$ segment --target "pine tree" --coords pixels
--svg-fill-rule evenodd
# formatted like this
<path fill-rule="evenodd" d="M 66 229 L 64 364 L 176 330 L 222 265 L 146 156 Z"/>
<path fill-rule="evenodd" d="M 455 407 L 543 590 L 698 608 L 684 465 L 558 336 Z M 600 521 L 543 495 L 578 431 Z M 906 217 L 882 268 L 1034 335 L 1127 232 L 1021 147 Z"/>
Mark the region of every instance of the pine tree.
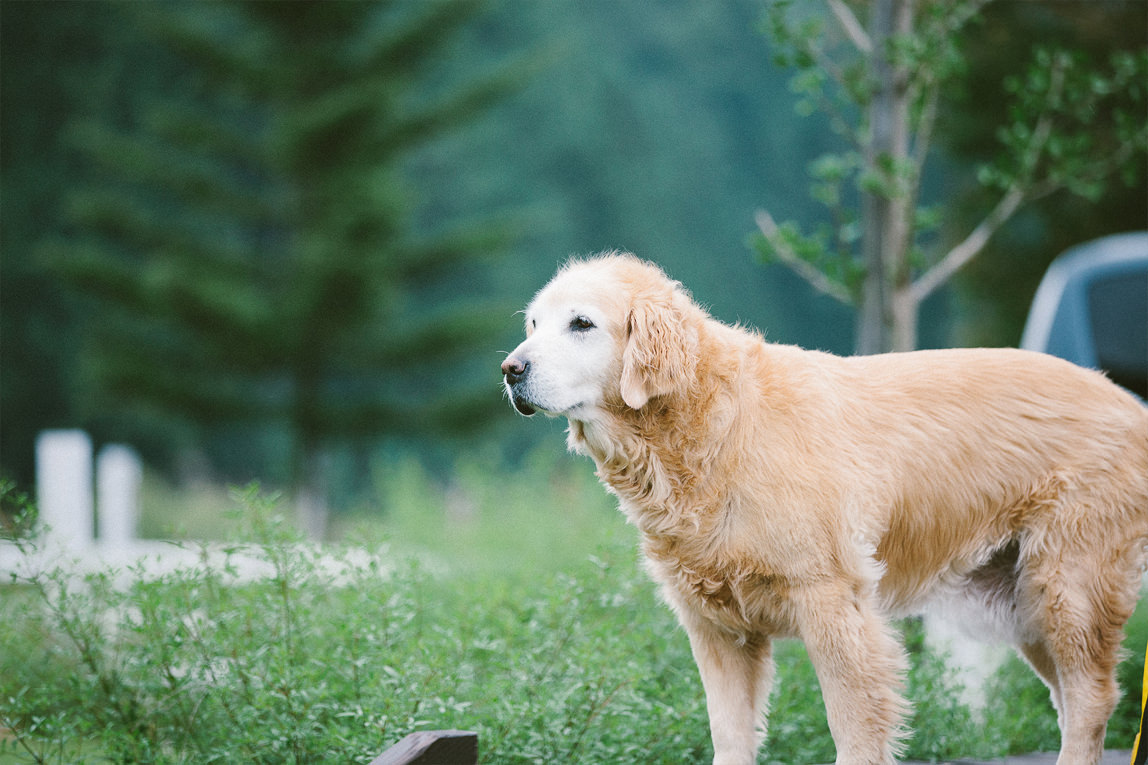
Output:
<path fill-rule="evenodd" d="M 149 410 L 199 423 L 244 420 L 284 424 L 293 441 L 292 478 L 306 530 L 320 536 L 325 523 L 323 450 L 342 440 L 403 428 L 459 425 L 480 415 L 475 387 L 449 390 L 434 384 L 432 371 L 501 321 L 505 311 L 486 300 L 422 311 L 410 294 L 454 277 L 478 256 L 498 250 L 509 231 L 493 222 L 422 236 L 412 233 L 411 196 L 401 169 L 407 155 L 440 133 L 473 118 L 515 85 L 520 69 L 512 66 L 452 87 L 432 81 L 447 44 L 477 10 L 472 3 L 252 3 L 168 4 L 128 8 L 131 18 L 188 66 L 178 94 L 148 107 L 142 124 L 77 123 L 72 136 L 103 172 L 103 184 L 75 192 L 69 205 L 80 235 L 56 247 L 53 262 L 70 283 L 99 300 L 101 326 L 92 327 L 89 359 L 95 383 L 109 406 Z"/>

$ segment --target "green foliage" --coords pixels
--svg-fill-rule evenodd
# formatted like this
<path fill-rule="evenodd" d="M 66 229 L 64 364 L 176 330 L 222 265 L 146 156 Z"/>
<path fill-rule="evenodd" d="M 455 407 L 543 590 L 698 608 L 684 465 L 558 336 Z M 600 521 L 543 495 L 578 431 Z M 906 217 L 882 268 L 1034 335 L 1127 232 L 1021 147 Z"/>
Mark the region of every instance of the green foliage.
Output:
<path fill-rule="evenodd" d="M 952 161 L 946 229 L 967 229 L 977 223 L 999 194 L 999 186 L 983 187 L 968 173 L 998 160 L 1001 145 L 996 132 L 1010 121 L 1011 94 L 1003 88 L 986 88 L 981 84 L 1023 79 L 1026 67 L 1034 63 L 1033 50 L 1074 50 L 1072 67 L 1089 62 L 1105 77 L 1117 75 L 1108 62 L 1114 51 L 1126 51 L 1137 57 L 1148 49 L 1148 6 L 1140 1 L 1118 1 L 1099 4 L 1041 5 L 1042 12 L 1034 14 L 1035 4 L 991 3 L 983 9 L 984 23 L 964 36 L 963 48 L 968 52 L 969 74 L 952 88 L 937 122 L 944 152 Z M 1116 232 L 1148 228 L 1148 185 L 1143 160 L 1132 159 L 1106 184 L 1102 198 L 1095 204 L 1071 193 L 1055 193 L 1036 201 L 988 242 L 984 253 L 958 275 L 952 308 L 962 318 L 948 342 L 977 347 L 1017 344 L 1038 283 L 1051 260 L 1071 246 Z M 1096 113 L 1090 136 L 1098 148 L 1097 160 L 1117 148 L 1099 137 L 1113 128 L 1108 107 Z M 1135 116 L 1142 83 L 1130 84 L 1124 110 Z M 1122 102 L 1120 93 L 1102 98 L 1112 108 Z M 1126 174 L 1139 177 L 1132 186 L 1125 186 Z"/>
<path fill-rule="evenodd" d="M 25 492 L 20 491 L 12 480 L 0 479 L 0 543 L 4 540 L 16 541 L 32 536 L 36 527 L 38 512 L 36 507 Z"/>
<path fill-rule="evenodd" d="M 618 762 L 649 752 L 658 761 L 699 760 L 709 743 L 701 697 L 683 637 L 635 569 L 632 554 L 617 547 L 579 567 L 579 575 L 518 582 L 511 594 L 438 577 L 384 545 L 368 555 L 359 548 L 319 548 L 301 544 L 264 499 L 248 491 L 241 496 L 257 542 L 229 545 L 223 563 L 197 566 L 157 577 L 136 570 L 77 577 L 60 568 L 33 578 L 0 603 L 6 625 L 0 659 L 3 724 L 12 734 L 0 747 L 46 762 L 361 762 L 412 730 L 430 727 L 472 727 L 480 730 L 486 762 Z"/>
<path fill-rule="evenodd" d="M 864 141 L 864 125 L 859 122 L 864 117 L 857 109 L 866 106 L 873 93 L 874 83 L 863 58 L 848 54 L 849 42 L 836 32 L 831 21 L 807 4 L 798 4 L 788 0 L 775 0 L 767 5 L 761 28 L 773 44 L 772 52 L 774 66 L 797 71 L 791 76 L 789 88 L 798 98 L 794 106 L 799 115 L 806 118 L 820 111 L 829 117 L 831 128 L 851 145 L 860 146 Z M 845 59 L 841 65 L 828 65 L 829 61 L 838 58 Z"/>
<path fill-rule="evenodd" d="M 508 68 L 441 83 L 435 69 L 452 37 L 475 16 L 473 3 L 379 5 L 359 2 L 305 5 L 223 3 L 121 7 L 124 20 L 187 69 L 173 76 L 169 96 L 151 96 L 124 126 L 107 117 L 74 121 L 68 130 L 74 144 L 100 175 L 99 183 L 74 190 L 67 205 L 77 236 L 58 240 L 48 251 L 56 271 L 97 309 L 102 320 L 88 327 L 88 383 L 105 414 L 131 415 L 142 410 L 197 424 L 248 421 L 282 424 L 296 443 L 295 482 L 312 479 L 306 466 L 324 445 L 388 431 L 464 428 L 497 398 L 434 373 L 477 341 L 500 330 L 509 305 L 480 296 L 436 310 L 423 309 L 416 297 L 453 278 L 507 241 L 509 228 L 493 219 L 416 233 L 402 164 L 411 152 L 480 114 L 517 85 L 518 74 Z"/>
<path fill-rule="evenodd" d="M 386 340 L 395 358 L 412 358 L 439 338 L 415 330 L 449 317 L 443 328 L 495 327 L 441 363 L 368 379 L 417 406 L 424 390 L 438 401 L 397 423 L 413 437 L 442 441 L 440 426 L 481 424 L 488 434 L 492 420 L 467 391 L 498 408 L 497 360 L 517 342 L 520 326 L 513 314 L 568 255 L 621 246 L 660 261 L 719 316 L 767 329 L 771 338 L 839 351 L 848 347 L 848 317 L 835 306 L 811 302 L 783 276 L 765 273 L 744 255 L 745 216 L 760 201 L 787 200 L 789 214 L 802 218 L 815 204 L 793 195 L 809 156 L 823 150 L 828 130 L 799 120 L 785 107 L 787 75 L 769 66 L 769 50 L 754 29 L 761 0 L 734 0 L 683 10 L 678 4 L 595 3 L 591 11 L 576 3 L 489 2 L 448 35 L 428 34 L 429 46 L 409 35 L 392 57 L 404 70 L 393 91 L 428 109 L 452 91 L 525 58 L 524 87 L 394 160 L 399 206 L 414 242 L 485 256 L 506 236 L 505 215 L 522 224 L 503 257 L 465 261 L 432 279 L 411 272 L 394 304 L 402 311 Z M 5 5 L 0 30 L 3 176 L 0 319 L 3 323 L 4 384 L 0 388 L 0 471 L 30 486 L 33 437 L 43 427 L 84 427 L 97 442 L 126 441 L 171 478 L 181 449 L 201 450 L 224 480 L 284 486 L 288 479 L 286 428 L 236 422 L 204 428 L 172 424 L 170 412 L 138 411 L 132 417 L 92 389 L 99 367 L 76 364 L 83 335 L 114 333 L 123 318 L 113 306 L 65 291 L 37 254 L 43 241 L 75 236 L 77 224 L 64 213 L 74 190 L 91 187 L 119 195 L 128 183 L 114 151 L 77 153 L 75 143 L 96 125 L 128 137 L 151 136 L 156 147 L 187 147 L 169 162 L 188 185 L 177 189 L 164 174 L 165 164 L 138 186 L 140 204 L 159 196 L 163 212 L 195 201 L 209 223 L 256 214 L 250 202 L 218 205 L 199 190 L 220 186 L 208 159 L 249 157 L 263 132 L 236 88 L 216 98 L 216 82 L 166 33 L 140 29 L 141 4 L 105 2 L 80 4 L 32 3 Z M 462 15 L 459 3 L 392 0 L 369 4 L 387 15 L 348 36 L 359 41 L 373 32 L 399 36 L 403 14 L 429 8 Z M 203 13 L 202 29 L 238 47 L 256 44 L 219 18 L 228 14 L 225 3 L 155 3 L 155 12 Z M 275 404 L 287 383 L 277 380 L 258 389 Z M 154 348 L 155 371 L 166 356 L 158 340 L 145 338 L 135 346 Z M 270 183 L 266 174 L 241 174 L 253 189 Z M 379 435 L 368 432 L 354 448 L 375 448 Z M 369 360 L 379 348 L 369 333 L 361 339 Z M 506 308 L 469 314 L 466 306 L 488 309 L 502 296 Z M 291 67 L 298 51 L 274 58 Z M 276 244 L 269 229 L 251 238 Z M 178 221 L 161 214 L 161 232 Z M 247 359 L 269 355 L 258 345 Z"/>
<path fill-rule="evenodd" d="M 0 196 L 0 269 L 0 331 L 5 382 L 0 387 L 0 472 L 29 486 L 34 472 L 32 448 L 38 429 L 66 424 L 76 377 L 70 363 L 77 351 L 76 333 L 70 329 L 79 320 L 73 303 L 33 254 L 37 243 L 58 223 L 57 205 L 60 189 L 84 178 L 63 146 L 59 123 L 82 104 L 115 102 L 106 89 L 105 69 L 92 60 L 102 44 L 118 38 L 119 30 L 106 22 L 98 3 L 73 6 L 54 4 L 5 5 L 2 11 L 0 55 L 0 176 L 4 192 Z"/>
<path fill-rule="evenodd" d="M 960 90 L 970 68 L 965 50 L 984 0 L 903 3 L 893 0 L 863 4 L 838 0 L 823 4 L 823 19 L 807 6 L 781 0 L 769 4 L 763 27 L 776 47 L 775 63 L 796 69 L 791 82 L 799 115 L 821 114 L 843 141 L 843 151 L 823 156 L 810 166 L 810 196 L 827 208 L 830 220 L 810 237 L 791 224 L 777 225 L 767 213 L 758 214 L 760 232 L 750 240 L 763 261 L 784 263 L 821 291 L 860 310 L 856 351 L 911 350 L 917 345 L 917 314 L 920 304 L 984 249 L 991 237 L 1022 208 L 1061 189 L 1096 204 L 1118 176 L 1128 186 L 1141 181 L 1148 138 L 1143 116 L 1147 104 L 1148 54 L 1142 47 L 1114 51 L 1099 66 L 1070 45 L 1036 47 L 1022 73 L 1006 76 L 1002 86 L 1010 103 L 997 130 L 998 145 L 992 159 L 981 167 L 977 178 L 995 197 L 967 232 L 941 231 L 938 201 L 928 198 L 937 184 L 924 178 L 934 135 L 946 128 L 937 115 Z"/>
<path fill-rule="evenodd" d="M 456 29 L 430 58 L 395 53 L 405 64 L 397 91 L 432 101 L 527 49 L 543 48 L 554 62 L 508 99 L 408 152 L 395 166 L 402 187 L 394 203 L 415 225 L 420 242 L 445 225 L 464 229 L 503 209 L 527 210 L 529 222 L 504 259 L 450 269 L 442 280 L 409 279 L 398 301 L 402 322 L 386 340 L 417 350 L 422 306 L 464 328 L 469 316 L 450 304 L 477 296 L 511 296 L 497 331 L 434 370 L 389 379 L 405 397 L 430 380 L 488 379 L 498 350 L 507 351 L 518 328 L 511 314 L 567 254 L 621 246 L 661 261 L 720 317 L 761 327 L 773 339 L 841 352 L 850 349 L 850 313 L 830 300 L 815 300 L 785 271 L 760 269 L 743 256 L 747 214 L 760 204 L 811 238 L 827 228 L 826 252 L 837 253 L 840 224 L 828 206 L 794 190 L 827 183 L 805 173 L 812 159 L 853 151 L 825 119 L 802 119 L 786 106 L 796 99 L 785 87 L 792 73 L 770 65 L 772 53 L 786 53 L 757 33 L 764 5 L 758 0 L 707 3 L 684 14 L 678 4 L 595 3 L 591 12 L 577 3 L 493 2 Z M 237 425 L 208 430 L 173 425 L 169 412 L 139 412 L 129 421 L 120 407 L 90 394 L 99 367 L 77 365 L 81 336 L 114 331 L 124 318 L 112 308 L 65 291 L 37 254 L 43 241 L 76 235 L 75 221 L 64 214 L 74 190 L 94 187 L 116 199 L 136 187 L 139 205 L 159 196 L 159 233 L 175 237 L 175 208 L 203 209 L 206 223 L 258 214 L 250 201 L 222 194 L 215 156 L 240 162 L 262 135 L 241 91 L 211 96 L 221 78 L 193 66 L 171 36 L 139 29 L 140 3 L 5 3 L 0 34 L 3 172 L 0 306 L 4 383 L 0 388 L 0 472 L 31 485 L 34 434 L 45 426 L 85 427 L 97 441 L 128 441 L 170 476 L 174 451 L 200 448 L 229 480 L 287 481 L 285 430 Z M 1138 50 L 1145 45 L 1144 2 L 1111 0 L 1103 3 L 990 3 L 960 37 L 969 76 L 955 76 L 945 88 L 935 131 L 947 150 L 925 175 L 924 202 L 944 202 L 944 241 L 972 229 L 992 205 L 996 191 L 951 204 L 976 184 L 971 172 L 1000 151 L 993 130 L 1008 120 L 1001 81 L 1024 70 L 1032 47 L 1090 48 L 1093 62 L 1104 63 L 1112 50 Z M 1073 242 L 1146 224 L 1143 180 L 1130 192 L 1114 183 L 1096 207 L 1068 194 L 1047 197 L 1040 213 L 998 233 L 1002 244 L 969 266 L 984 269 L 976 283 L 978 305 L 937 303 L 924 315 L 923 342 L 997 345 L 1016 341 L 1037 280 L 1048 260 Z M 201 27 L 235 48 L 253 45 L 210 4 L 175 2 L 155 11 L 204 9 Z M 821 2 L 793 3 L 794 18 L 815 21 L 836 38 L 826 51 L 849 50 Z M 187 148 L 156 164 L 142 150 L 113 143 L 108 136 L 152 136 L 152 154 L 168 145 Z M 420 0 L 382 3 L 396 14 L 371 29 L 398 35 L 402 10 L 429 6 Z M 964 329 L 1003 312 L 1002 327 L 954 338 L 947 334 L 951 322 Z M 117 150 L 77 154 L 74 143 L 90 133 Z M 251 393 L 213 377 L 223 405 Z M 257 315 L 261 307 L 228 290 L 216 297 Z M 838 186 L 843 208 L 855 203 L 858 186 L 851 176 Z M 166 357 L 158 336 L 127 343 L 152 348 L 157 362 Z M 268 410 L 286 386 L 278 381 L 261 389 Z M 118 153 L 140 166 L 140 185 L 132 184 Z M 922 233 L 918 251 L 932 256 L 937 235 Z M 251 189 L 269 186 L 267 175 L 242 174 Z M 269 350 L 246 342 L 250 359 L 266 358 Z M 846 215 L 852 247 L 862 227 Z M 188 184 L 176 187 L 166 175 L 167 166 Z M 851 73 L 859 96 L 869 81 Z M 462 397 L 461 413 L 482 413 Z M 459 413 L 436 408 L 445 424 Z M 945 5 L 916 4 L 922 14 Z M 1138 173 L 1142 163 L 1132 160 L 1123 169 Z M 412 415 L 402 425 L 429 421 Z M 414 51 L 419 37 L 404 35 Z"/>
<path fill-rule="evenodd" d="M 89 740 L 114 762 L 215 762 L 352 761 L 380 745 L 393 727 L 411 728 L 424 698 L 410 695 L 435 668 L 414 661 L 395 669 L 390 662 L 401 657 L 386 651 L 416 618 L 413 602 L 402 590 L 408 573 L 382 576 L 387 564 L 376 556 L 364 561 L 297 545 L 272 518 L 261 532 L 267 540 L 255 549 L 233 546 L 222 566 L 191 569 L 152 579 L 125 571 L 92 575 L 78 581 L 61 569 L 32 580 L 36 595 L 9 605 L 9 624 L 17 625 L 5 647 L 6 725 L 28 753 L 61 752 L 61 761 L 80 761 L 70 744 Z M 266 578 L 246 582 L 239 569 L 245 554 L 270 570 Z M 360 613 L 364 617 L 342 625 L 326 617 Z M 115 578 L 123 572 L 133 579 L 121 590 Z M 25 737 L 26 720 L 35 721 L 35 729 Z M 324 567 L 338 566 L 338 581 Z M 444 707 L 453 702 L 441 698 L 432 703 Z"/>
<path fill-rule="evenodd" d="M 1048 690 L 1031 669 L 1019 659 L 1011 657 L 990 680 L 985 718 L 994 722 L 992 729 L 985 732 L 997 739 L 1007 753 L 1018 753 L 1051 749 L 1059 737 L 1056 715 L 1051 703 Z M 1116 739 L 1118 745 L 1127 746 L 1130 739 Z"/>
<path fill-rule="evenodd" d="M 903 245 L 886 241 L 887 258 L 905 258 L 906 262 L 893 267 L 902 280 L 922 273 L 931 263 L 927 257 L 938 227 L 936 214 L 916 212 L 941 89 L 964 71 L 957 31 L 974 17 L 978 3 L 961 0 L 925 4 L 916 9 L 911 30 L 890 35 L 883 43 L 870 40 L 854 13 L 871 7 L 861 4 L 840 5 L 855 25 L 812 14 L 808 7 L 781 0 L 768 4 L 763 29 L 775 47 L 775 64 L 796 70 L 789 87 L 798 97 L 794 108 L 802 117 L 820 113 L 844 143 L 843 150 L 823 155 L 809 165 L 810 197 L 825 207 L 828 221 L 819 225 L 812 236 L 804 236 L 793 221 L 754 234 L 749 241 L 764 262 L 784 262 L 828 294 L 854 306 L 862 305 L 866 275 L 872 266 L 864 261 L 863 238 L 881 236 L 875 229 L 887 226 L 887 221 L 861 220 L 865 197 L 902 202 L 908 219 L 901 222 L 908 234 Z M 907 101 L 903 118 L 887 108 L 883 116 L 888 122 L 903 119 L 907 140 L 897 155 L 876 143 L 874 101 L 879 90 L 892 88 Z"/>
<path fill-rule="evenodd" d="M 827 224 L 817 225 L 812 234 L 804 234 L 796 222 L 786 221 L 770 237 L 756 232 L 749 236 L 748 243 L 765 263 L 783 260 L 786 253 L 813 267 L 817 272 L 825 276 L 834 287 L 852 303 L 858 302 L 865 273 L 862 263 L 854 256 L 853 248 L 860 234 L 855 216 L 833 201 L 834 212 L 842 222 L 838 227 Z M 825 190 L 825 196 L 836 196 L 836 191 Z M 814 188 L 814 195 L 820 202 L 823 198 Z M 830 185 L 826 184 L 820 188 L 828 189 Z"/>
<path fill-rule="evenodd" d="M 580 566 L 601 546 L 633 546 L 632 531 L 625 526 L 610 495 L 603 491 L 588 466 L 552 449 L 539 449 L 528 454 L 521 468 L 509 473 L 491 449 L 457 461 L 447 481 L 437 478 L 413 457 L 384 460 L 375 472 L 376 493 L 388 534 L 435 567 L 447 568 L 456 574 L 483 579 L 488 587 L 498 589 Z M 378 517 L 365 514 L 345 520 L 342 532 L 351 540 L 358 526 L 369 528 Z"/>
<path fill-rule="evenodd" d="M 1142 174 L 1143 164 L 1132 159 L 1148 150 L 1148 129 L 1141 115 L 1148 106 L 1148 50 L 1111 52 L 1103 69 L 1093 64 L 1084 54 L 1038 47 L 1025 73 L 1008 77 L 1003 86 L 1013 99 L 1008 121 L 996 131 L 1003 151 L 994 163 L 981 166 L 978 178 L 984 185 L 1004 190 L 1015 186 L 1034 187 L 1034 196 L 1062 187 L 1095 203 L 1104 191 L 1108 177 L 1116 172 L 1127 186 L 1134 184 Z"/>
<path fill-rule="evenodd" d="M 479 731 L 482 762 L 703 762 L 711 755 L 704 699 L 686 638 L 639 566 L 632 533 L 587 474 L 567 462 L 534 457 L 528 470 L 495 474 L 479 459 L 464 467 L 453 486 L 476 504 L 476 516 L 418 526 L 410 508 L 424 506 L 423 519 L 437 517 L 451 493 L 412 463 L 399 463 L 387 476 L 385 502 L 394 513 L 381 541 L 377 526 L 346 530 L 354 544 L 319 547 L 303 543 L 278 514 L 273 500 L 249 488 L 236 493 L 242 529 L 198 564 L 160 575 L 135 569 L 80 576 L 61 566 L 0 590 L 0 728 L 0 762 L 365 762 L 412 730 L 455 727 Z M 1057 735 L 1047 692 L 1019 662 L 1007 665 L 990 686 L 986 723 L 959 703 L 959 687 L 924 643 L 917 623 L 903 625 L 911 666 L 906 693 L 915 705 L 907 756 L 928 761 L 1055 748 Z M 776 645 L 777 682 L 762 763 L 829 762 L 834 756 L 816 676 L 801 644 L 784 640 Z M 1134 698 L 1110 723 L 1110 741 L 1118 745 L 1138 715 Z M 1146 616 L 1141 612 L 1130 627 L 1129 649 L 1142 655 Z M 1142 664 L 1132 659 L 1121 668 L 1125 688 L 1137 689 Z"/>

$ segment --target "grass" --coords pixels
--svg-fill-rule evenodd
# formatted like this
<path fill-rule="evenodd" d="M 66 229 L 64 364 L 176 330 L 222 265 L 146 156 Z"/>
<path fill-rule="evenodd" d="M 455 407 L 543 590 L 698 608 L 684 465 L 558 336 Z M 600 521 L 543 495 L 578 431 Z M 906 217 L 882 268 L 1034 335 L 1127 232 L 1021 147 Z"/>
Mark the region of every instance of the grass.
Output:
<path fill-rule="evenodd" d="M 233 555 L 256 555 L 270 562 L 272 577 L 250 582 L 230 566 L 201 566 L 160 577 L 98 575 L 79 579 L 60 569 L 0 590 L 0 729 L 0 763 L 366 762 L 413 730 L 454 727 L 478 730 L 484 763 L 685 763 L 709 761 L 710 748 L 703 696 L 686 638 L 638 566 L 635 537 L 583 463 L 540 453 L 514 472 L 474 455 L 441 483 L 414 461 L 399 461 L 380 470 L 377 504 L 386 511 L 382 525 L 366 515 L 342 520 L 334 531 L 338 541 L 320 548 L 301 544 L 272 501 L 251 490 L 238 494 L 230 535 Z M 988 725 L 958 702 L 959 690 L 911 621 L 904 627 L 912 665 L 908 693 L 916 709 L 908 755 L 925 761 L 1057 748 L 1055 721 L 1043 686 L 1019 662 L 1002 667 L 989 690 Z M 778 679 L 763 763 L 832 762 L 834 753 L 814 672 L 799 642 L 782 642 L 777 649 Z M 1129 688 L 1138 688 L 1148 616 L 1141 609 L 1134 620 L 1131 657 L 1121 669 Z M 1137 712 L 1133 692 L 1109 726 L 1112 745 L 1128 747 Z"/>

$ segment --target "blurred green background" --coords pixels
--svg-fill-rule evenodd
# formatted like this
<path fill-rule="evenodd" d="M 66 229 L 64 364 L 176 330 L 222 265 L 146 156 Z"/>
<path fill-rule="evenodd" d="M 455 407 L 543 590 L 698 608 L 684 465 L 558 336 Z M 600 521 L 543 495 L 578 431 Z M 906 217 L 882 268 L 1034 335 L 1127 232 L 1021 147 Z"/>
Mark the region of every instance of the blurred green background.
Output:
<path fill-rule="evenodd" d="M 413 458 L 445 477 L 460 453 L 481 453 L 490 465 L 519 464 L 541 440 L 557 451 L 561 424 L 517 421 L 502 397 L 498 364 L 520 335 L 518 311 L 565 257 L 623 248 L 661 263 L 721 320 L 757 325 L 771 340 L 847 353 L 852 344 L 852 316 L 782 268 L 760 266 L 746 244 L 756 207 L 799 221 L 816 221 L 821 209 L 808 196 L 807 165 L 835 144 L 825 121 L 796 114 L 789 72 L 772 65 L 761 0 L 627 2 L 535 0 L 354 2 L 350 3 L 14 2 L 0 3 L 0 475 L 31 488 L 34 438 L 43 428 L 84 427 L 98 443 L 123 440 L 142 452 L 158 490 L 256 479 L 281 488 L 317 481 L 336 511 L 346 514 L 377 494 L 378 466 Z M 937 127 L 942 153 L 928 169 L 927 194 L 951 205 L 946 236 L 959 240 L 988 204 L 975 179 L 977 163 L 990 156 L 1005 101 L 1000 82 L 1030 59 L 1033 45 L 1058 43 L 1099 57 L 1111 50 L 1148 48 L 1148 3 L 1130 2 L 1000 2 L 964 32 L 968 67 L 963 86 L 948 94 Z M 1096 204 L 1056 194 L 1015 219 L 957 282 L 924 305 L 923 345 L 1016 345 L 1035 286 L 1048 262 L 1068 246 L 1103 234 L 1148 227 L 1148 193 L 1142 172 L 1134 187 L 1114 183 Z"/>

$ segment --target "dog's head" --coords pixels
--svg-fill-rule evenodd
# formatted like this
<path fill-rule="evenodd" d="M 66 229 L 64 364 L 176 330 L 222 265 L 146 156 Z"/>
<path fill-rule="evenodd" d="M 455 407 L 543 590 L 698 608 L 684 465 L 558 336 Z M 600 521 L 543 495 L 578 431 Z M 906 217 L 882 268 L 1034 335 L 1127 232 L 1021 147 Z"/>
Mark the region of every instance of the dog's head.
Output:
<path fill-rule="evenodd" d="M 639 411 L 653 398 L 684 392 L 692 380 L 698 361 L 698 318 L 702 313 L 679 283 L 669 279 L 658 267 L 627 254 L 609 253 L 587 260 L 568 263 L 536 296 L 525 311 L 527 338 L 502 363 L 506 389 L 515 409 L 527 416 L 539 411 L 551 416 L 563 415 L 572 420 L 587 420 L 603 408 L 625 407 Z"/>

